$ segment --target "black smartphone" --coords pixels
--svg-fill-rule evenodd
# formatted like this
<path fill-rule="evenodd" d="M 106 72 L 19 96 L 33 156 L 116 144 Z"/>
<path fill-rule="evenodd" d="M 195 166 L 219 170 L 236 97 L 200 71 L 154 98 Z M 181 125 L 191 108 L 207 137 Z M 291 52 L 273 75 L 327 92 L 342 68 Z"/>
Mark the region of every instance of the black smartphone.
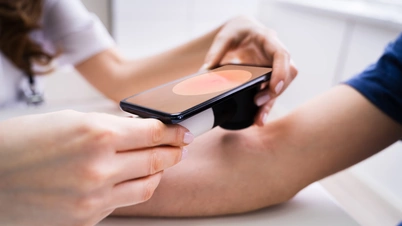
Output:
<path fill-rule="evenodd" d="M 196 73 L 137 94 L 120 101 L 120 106 L 123 110 L 144 118 L 155 118 L 167 124 L 176 124 L 199 114 L 209 109 L 213 109 L 216 122 L 217 112 L 224 112 L 229 118 L 228 111 L 236 111 L 236 107 L 242 111 L 248 111 L 247 106 L 238 106 L 241 100 L 250 106 L 254 105 L 253 110 L 256 111 L 256 107 L 253 100 L 254 96 L 260 88 L 261 83 L 269 81 L 272 70 L 270 67 L 253 66 L 245 65 L 224 65 L 214 69 Z"/>

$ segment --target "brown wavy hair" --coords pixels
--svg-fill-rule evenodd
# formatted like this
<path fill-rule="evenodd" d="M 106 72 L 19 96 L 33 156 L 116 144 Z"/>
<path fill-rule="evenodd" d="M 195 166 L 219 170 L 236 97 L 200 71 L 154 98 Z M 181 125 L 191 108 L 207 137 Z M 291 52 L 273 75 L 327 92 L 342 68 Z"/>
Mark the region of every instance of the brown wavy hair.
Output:
<path fill-rule="evenodd" d="M 40 19 L 42 15 L 43 5 L 43 0 L 0 0 L 0 49 L 5 56 L 17 67 L 28 75 L 39 74 L 32 70 L 33 63 L 41 65 L 48 65 L 54 57 L 52 55 L 43 51 L 42 46 L 30 39 L 29 35 L 31 31 L 40 28 Z"/>

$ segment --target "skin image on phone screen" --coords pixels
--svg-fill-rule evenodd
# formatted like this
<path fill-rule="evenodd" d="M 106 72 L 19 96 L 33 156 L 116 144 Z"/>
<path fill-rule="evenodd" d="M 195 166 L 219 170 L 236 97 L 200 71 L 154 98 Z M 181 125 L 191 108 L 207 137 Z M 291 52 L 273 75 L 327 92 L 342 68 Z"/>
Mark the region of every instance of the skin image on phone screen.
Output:
<path fill-rule="evenodd" d="M 121 101 L 120 105 L 123 110 L 145 118 L 156 118 L 167 124 L 173 124 L 178 123 L 205 110 L 225 101 L 242 92 L 269 80 L 272 69 L 268 67 L 237 65 L 225 65 L 215 69 L 190 75 L 185 77 L 140 93 L 127 98 Z"/>

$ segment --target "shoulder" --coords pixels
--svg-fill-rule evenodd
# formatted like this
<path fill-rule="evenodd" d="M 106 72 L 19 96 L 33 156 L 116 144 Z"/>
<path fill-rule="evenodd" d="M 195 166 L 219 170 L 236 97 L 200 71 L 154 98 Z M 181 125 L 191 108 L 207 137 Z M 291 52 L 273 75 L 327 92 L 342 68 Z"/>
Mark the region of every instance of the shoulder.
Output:
<path fill-rule="evenodd" d="M 43 22 L 42 25 L 44 35 L 54 47 L 62 52 L 58 62 L 62 64 L 71 64 L 75 65 L 89 58 L 102 51 L 114 46 L 114 41 L 106 29 L 95 14 L 89 12 L 80 0 L 44 0 Z"/>
<path fill-rule="evenodd" d="M 83 27 L 87 26 L 93 22 L 92 14 L 88 11 L 80 0 L 45 0 L 43 8 L 42 25 L 43 28 L 47 34 L 45 34 L 53 39 L 60 38 L 58 37 L 53 37 L 63 35 L 67 33 L 74 32 L 78 30 L 84 29 Z"/>

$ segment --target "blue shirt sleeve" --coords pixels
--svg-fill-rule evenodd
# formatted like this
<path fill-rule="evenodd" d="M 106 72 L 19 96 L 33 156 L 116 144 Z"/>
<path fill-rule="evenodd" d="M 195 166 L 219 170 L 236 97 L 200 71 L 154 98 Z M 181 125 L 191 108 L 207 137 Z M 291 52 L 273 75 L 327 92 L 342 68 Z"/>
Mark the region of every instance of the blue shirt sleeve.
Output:
<path fill-rule="evenodd" d="M 377 62 L 369 67 L 361 73 L 347 81 L 345 83 L 354 88 L 387 115 L 402 125 L 402 32 L 395 41 L 390 43 L 386 48 L 383 54 Z"/>

